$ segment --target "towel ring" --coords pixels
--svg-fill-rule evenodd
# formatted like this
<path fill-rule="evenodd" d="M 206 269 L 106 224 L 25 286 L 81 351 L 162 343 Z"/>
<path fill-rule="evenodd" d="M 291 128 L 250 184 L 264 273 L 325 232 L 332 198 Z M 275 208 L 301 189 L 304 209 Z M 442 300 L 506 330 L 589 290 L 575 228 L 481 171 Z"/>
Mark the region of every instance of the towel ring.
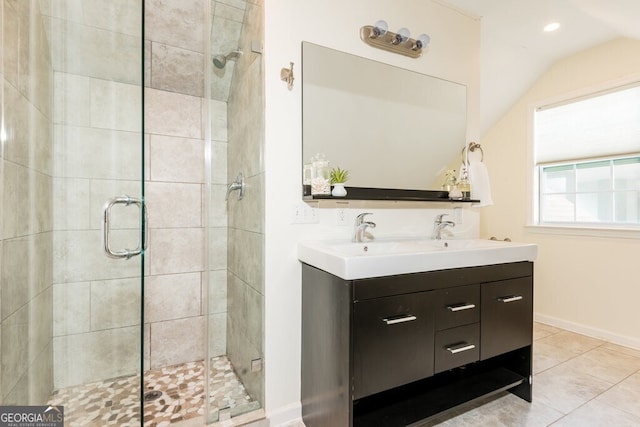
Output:
<path fill-rule="evenodd" d="M 465 150 L 467 150 L 467 147 L 470 152 L 474 152 L 477 148 L 480 151 L 481 155 L 481 162 L 483 161 L 484 157 L 484 153 L 482 148 L 481 145 L 475 142 L 470 142 L 466 148 L 466 146 L 462 148 L 461 154 L 462 164 L 466 165 L 470 165 L 466 157 L 465 156 Z"/>

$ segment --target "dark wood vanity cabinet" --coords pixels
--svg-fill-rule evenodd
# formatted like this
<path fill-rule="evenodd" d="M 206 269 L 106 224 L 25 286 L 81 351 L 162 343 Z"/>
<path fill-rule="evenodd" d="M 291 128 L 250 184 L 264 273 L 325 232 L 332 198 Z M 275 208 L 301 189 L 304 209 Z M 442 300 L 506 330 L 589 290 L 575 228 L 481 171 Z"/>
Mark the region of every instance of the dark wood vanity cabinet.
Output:
<path fill-rule="evenodd" d="M 461 286 L 437 290 L 432 292 L 434 301 L 434 313 L 436 320 L 436 333 L 434 345 L 435 361 L 435 373 L 446 371 L 479 360 L 480 340 L 480 286 L 476 284 L 467 286 Z"/>
<path fill-rule="evenodd" d="M 533 290 L 530 277 L 518 278 L 483 284 L 482 300 L 481 345 L 481 360 L 487 359 L 528 345 L 532 343 L 533 318 Z"/>
<path fill-rule="evenodd" d="M 434 372 L 433 357 L 434 321 L 432 316 L 427 315 L 431 310 L 431 301 L 429 292 L 413 293 L 359 301 L 353 305 L 353 388 L 354 400 L 431 376 Z"/>
<path fill-rule="evenodd" d="M 303 263 L 301 396 L 303 419 L 307 427 L 372 426 L 405 426 L 431 417 L 484 396 L 507 390 L 531 402 L 531 356 L 533 313 L 533 262 L 514 263 L 427 272 L 371 279 L 344 280 Z"/>

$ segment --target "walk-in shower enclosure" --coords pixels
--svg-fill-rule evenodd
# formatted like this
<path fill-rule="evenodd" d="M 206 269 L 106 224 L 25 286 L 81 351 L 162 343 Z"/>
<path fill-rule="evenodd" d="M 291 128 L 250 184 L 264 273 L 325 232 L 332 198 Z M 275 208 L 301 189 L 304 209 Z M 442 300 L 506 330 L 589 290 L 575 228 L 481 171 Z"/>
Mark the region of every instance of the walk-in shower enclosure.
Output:
<path fill-rule="evenodd" d="M 264 219 L 262 143 L 264 139 L 262 55 L 263 9 L 262 0 L 0 0 L 1 49 L 0 206 L 0 405 L 64 405 L 68 425 L 134 425 L 199 417 L 212 421 L 260 409 L 263 401 Z M 245 191 L 241 201 L 233 191 L 225 202 L 226 190 L 240 172 L 245 177 Z M 223 68 L 214 67 L 212 58 L 238 51 L 244 53 L 227 58 Z M 142 398 L 149 391 L 159 391 L 157 400 Z"/>

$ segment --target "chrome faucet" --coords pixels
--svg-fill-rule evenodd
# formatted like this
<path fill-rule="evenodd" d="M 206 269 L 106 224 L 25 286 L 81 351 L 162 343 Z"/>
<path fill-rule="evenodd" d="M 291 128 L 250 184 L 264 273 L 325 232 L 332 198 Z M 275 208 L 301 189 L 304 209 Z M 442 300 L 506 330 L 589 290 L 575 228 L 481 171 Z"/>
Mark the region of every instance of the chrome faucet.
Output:
<path fill-rule="evenodd" d="M 376 224 L 369 221 L 365 221 L 365 215 L 371 215 L 371 213 L 361 213 L 356 217 L 354 225 L 354 235 L 351 242 L 356 242 L 358 243 L 363 242 L 365 237 L 367 228 L 375 228 Z"/>
<path fill-rule="evenodd" d="M 448 226 L 455 227 L 455 222 L 451 221 L 443 221 L 443 217 L 449 214 L 438 214 L 435 219 L 434 222 L 433 230 L 431 238 L 437 240 L 442 240 L 442 231 Z"/>

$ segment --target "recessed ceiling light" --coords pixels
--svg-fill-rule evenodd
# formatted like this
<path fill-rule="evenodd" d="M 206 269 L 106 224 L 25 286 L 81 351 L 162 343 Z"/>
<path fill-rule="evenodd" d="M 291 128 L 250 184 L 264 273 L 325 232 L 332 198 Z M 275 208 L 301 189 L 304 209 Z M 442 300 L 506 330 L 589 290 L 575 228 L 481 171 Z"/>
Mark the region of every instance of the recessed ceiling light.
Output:
<path fill-rule="evenodd" d="M 548 24 L 544 27 L 544 31 L 547 32 L 551 32 L 557 30 L 560 26 L 561 25 L 557 22 L 553 22 Z"/>

